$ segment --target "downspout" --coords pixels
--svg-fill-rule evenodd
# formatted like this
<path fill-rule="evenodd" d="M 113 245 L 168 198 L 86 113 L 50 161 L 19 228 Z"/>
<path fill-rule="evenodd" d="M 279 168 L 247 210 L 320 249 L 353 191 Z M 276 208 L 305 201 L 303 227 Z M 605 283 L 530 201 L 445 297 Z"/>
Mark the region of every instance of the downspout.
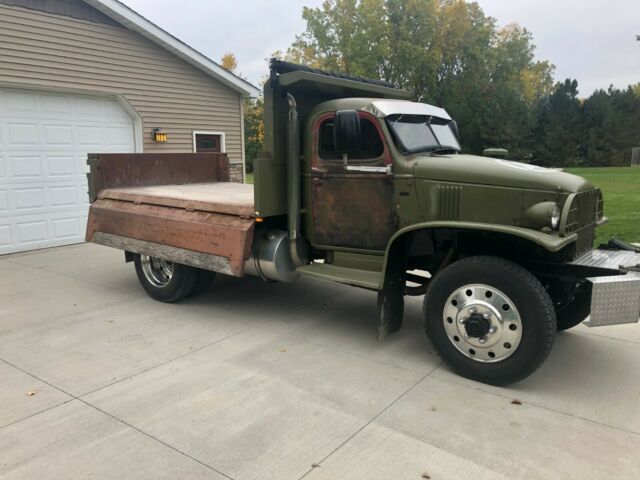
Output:
<path fill-rule="evenodd" d="M 289 107 L 287 131 L 287 183 L 289 247 L 292 261 L 296 267 L 306 264 L 306 254 L 303 252 L 304 240 L 299 234 L 300 230 L 300 208 L 301 203 L 300 190 L 300 158 L 299 135 L 299 123 L 296 100 L 290 93 L 287 93 L 287 99 Z"/>

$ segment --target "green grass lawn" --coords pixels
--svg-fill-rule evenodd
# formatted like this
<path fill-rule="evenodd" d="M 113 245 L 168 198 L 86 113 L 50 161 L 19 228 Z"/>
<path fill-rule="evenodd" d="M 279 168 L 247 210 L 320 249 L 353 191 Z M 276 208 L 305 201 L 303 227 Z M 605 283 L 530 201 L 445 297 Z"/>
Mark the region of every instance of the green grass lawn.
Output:
<path fill-rule="evenodd" d="M 604 197 L 605 215 L 609 220 L 608 224 L 598 228 L 595 246 L 605 242 L 614 237 L 627 242 L 640 242 L 640 168 L 622 167 L 608 167 L 604 168 L 580 168 L 566 169 L 567 172 L 582 176 L 589 180 L 598 187 L 602 189 Z"/>
<path fill-rule="evenodd" d="M 253 184 L 254 182 L 254 174 L 252 173 L 246 173 L 245 180 L 245 182 L 249 184 Z"/>
<path fill-rule="evenodd" d="M 622 167 L 613 167 L 611 168 L 581 168 L 567 169 L 568 172 L 583 176 L 602 189 L 605 203 L 605 216 L 609 218 L 609 223 L 598 229 L 595 247 L 613 237 L 629 242 L 640 242 L 640 168 Z M 253 184 L 254 180 L 254 173 L 247 173 L 245 182 Z"/>

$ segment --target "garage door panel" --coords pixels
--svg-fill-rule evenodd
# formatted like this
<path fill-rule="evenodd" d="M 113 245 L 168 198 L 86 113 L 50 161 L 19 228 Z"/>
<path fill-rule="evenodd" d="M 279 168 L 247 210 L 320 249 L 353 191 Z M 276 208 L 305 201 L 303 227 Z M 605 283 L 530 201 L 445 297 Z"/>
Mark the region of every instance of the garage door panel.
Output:
<path fill-rule="evenodd" d="M 30 244 L 46 242 L 49 238 L 47 227 L 47 222 L 44 220 L 37 219 L 32 219 L 29 221 L 20 221 L 16 222 L 16 226 L 18 238 L 18 241 L 21 245 L 26 246 Z"/>
<path fill-rule="evenodd" d="M 10 178 L 18 182 L 24 181 L 26 179 L 40 179 L 43 177 L 42 158 L 38 155 L 22 155 L 8 154 L 10 171 Z"/>
<path fill-rule="evenodd" d="M 29 188 L 17 188 L 13 189 L 13 192 L 15 200 L 15 206 L 16 210 L 32 210 L 46 207 L 45 194 L 45 187 L 31 187 Z"/>
<path fill-rule="evenodd" d="M 53 213 L 20 216 L 11 218 L 9 223 L 7 218 L 0 218 L 0 255 L 4 254 L 70 244 L 79 243 L 78 238 L 83 239 L 86 228 L 86 216 L 77 214 L 77 212 L 62 212 L 57 214 Z M 16 244 L 20 246 L 18 250 Z"/>
<path fill-rule="evenodd" d="M 58 186 L 56 187 L 50 187 L 49 189 L 51 206 L 54 207 L 73 206 L 77 205 L 81 203 L 78 194 L 78 190 L 76 186 Z"/>
<path fill-rule="evenodd" d="M 34 183 L 30 184 L 0 186 L 0 217 L 8 217 L 13 215 L 31 214 L 66 211 L 80 211 L 84 207 L 88 208 L 88 188 L 86 182 L 76 182 L 72 183 L 66 182 L 48 183 L 44 185 Z"/>
<path fill-rule="evenodd" d="M 0 88 L 0 254 L 74 243 L 83 241 L 88 207 L 86 153 L 103 152 L 124 153 L 134 151 L 133 121 L 115 99 L 109 98 Z"/>
<path fill-rule="evenodd" d="M 6 134 L 7 132 L 6 144 L 9 148 L 19 146 L 29 146 L 31 147 L 39 145 L 40 140 L 38 124 L 36 123 L 22 123 L 6 122 Z"/>
<path fill-rule="evenodd" d="M 84 146 L 93 146 L 102 145 L 106 143 L 105 139 L 103 135 L 103 128 L 98 126 L 85 126 L 87 125 L 77 127 L 78 137 L 78 144 Z"/>
<path fill-rule="evenodd" d="M 77 217 L 70 217 L 66 218 L 62 218 L 52 219 L 51 223 L 53 228 L 53 234 L 54 238 L 60 240 L 70 238 L 77 238 L 84 230 L 80 230 L 80 219 Z"/>
<path fill-rule="evenodd" d="M 102 112 L 103 104 L 102 99 L 97 98 L 93 97 L 77 97 L 73 99 L 74 104 L 73 108 L 75 116 L 79 118 L 85 117 L 86 118 L 95 118 L 96 116 L 101 117 L 103 116 L 103 110 Z"/>
<path fill-rule="evenodd" d="M 7 248 L 11 246 L 12 244 L 11 229 L 11 225 L 5 224 L 0 223 L 0 253 L 3 247 Z"/>
<path fill-rule="evenodd" d="M 71 103 L 70 98 L 64 95 L 47 94 L 43 94 L 40 96 L 41 104 L 41 111 L 46 114 L 55 114 L 56 118 L 59 118 L 61 114 L 65 114 L 69 115 L 71 112 Z"/>
<path fill-rule="evenodd" d="M 48 178 L 57 179 L 64 177 L 73 177 L 78 175 L 78 172 L 82 172 L 82 169 L 76 169 L 76 157 L 72 154 L 63 154 L 59 155 L 44 155 L 44 162 L 47 168 Z"/>
<path fill-rule="evenodd" d="M 9 113 L 17 113 L 21 114 L 28 113 L 36 113 L 38 109 L 37 107 L 38 97 L 31 92 L 26 91 L 8 90 L 6 94 L 6 108 Z"/>
<path fill-rule="evenodd" d="M 69 146 L 73 145 L 73 130 L 71 125 L 59 125 L 46 123 L 43 125 L 44 141 L 46 146 Z"/>
<path fill-rule="evenodd" d="M 0 188 L 0 215 L 7 214 L 8 214 L 9 208 L 9 199 L 8 192 L 6 189 Z"/>
<path fill-rule="evenodd" d="M 132 144 L 132 131 L 130 127 L 126 125 L 121 126 L 107 127 L 106 130 L 106 142 L 109 146 L 114 147 L 124 147 L 128 146 Z"/>

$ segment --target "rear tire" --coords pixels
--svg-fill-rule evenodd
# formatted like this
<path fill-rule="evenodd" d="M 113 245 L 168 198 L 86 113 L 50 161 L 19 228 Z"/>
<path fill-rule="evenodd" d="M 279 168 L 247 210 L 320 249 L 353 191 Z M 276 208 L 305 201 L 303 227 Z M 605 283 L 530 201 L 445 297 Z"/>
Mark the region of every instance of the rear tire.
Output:
<path fill-rule="evenodd" d="M 136 254 L 134 261 L 136 272 L 141 285 L 150 297 L 161 302 L 170 303 L 176 302 L 190 295 L 194 290 L 198 276 L 198 269 L 193 267 L 166 261 L 159 258 Z"/>
<path fill-rule="evenodd" d="M 503 258 L 486 256 L 467 257 L 454 263 L 435 276 L 427 292 L 424 305 L 425 329 L 440 357 L 460 375 L 485 383 L 496 385 L 507 385 L 523 379 L 533 373 L 544 361 L 551 351 L 556 331 L 556 319 L 552 301 L 541 283 L 528 271 L 519 265 Z"/>
<path fill-rule="evenodd" d="M 207 292 L 211 287 L 215 280 L 216 276 L 216 272 L 208 270 L 202 269 L 198 269 L 198 273 L 196 283 L 193 292 L 194 295 L 198 295 Z"/>

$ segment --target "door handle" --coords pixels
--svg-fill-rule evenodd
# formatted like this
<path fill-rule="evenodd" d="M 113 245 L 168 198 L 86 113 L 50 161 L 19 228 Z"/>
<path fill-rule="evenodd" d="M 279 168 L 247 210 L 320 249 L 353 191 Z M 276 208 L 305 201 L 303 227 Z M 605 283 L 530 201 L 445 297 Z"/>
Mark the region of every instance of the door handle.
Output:
<path fill-rule="evenodd" d="M 388 175 L 392 175 L 392 165 L 390 164 L 384 167 L 370 166 L 347 166 L 346 169 L 348 171 L 360 172 L 371 173 L 385 173 Z"/>

